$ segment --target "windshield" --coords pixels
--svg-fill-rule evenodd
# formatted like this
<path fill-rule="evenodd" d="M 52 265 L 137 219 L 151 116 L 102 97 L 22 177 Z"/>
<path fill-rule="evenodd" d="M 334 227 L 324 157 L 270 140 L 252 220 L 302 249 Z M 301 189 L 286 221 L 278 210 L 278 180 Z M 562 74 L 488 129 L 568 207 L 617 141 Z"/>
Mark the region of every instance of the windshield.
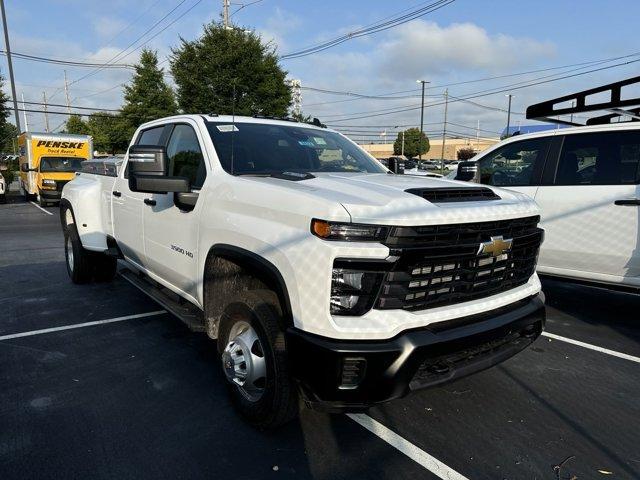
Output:
<path fill-rule="evenodd" d="M 75 172 L 81 170 L 81 161 L 79 158 L 69 157 L 41 157 L 40 162 L 40 172 Z"/>
<path fill-rule="evenodd" d="M 208 129 L 223 168 L 229 173 L 267 175 L 284 172 L 353 172 L 386 173 L 386 169 L 352 143 L 337 133 L 318 129 L 307 128 L 294 124 L 288 126 L 259 123 L 219 123 L 209 122 Z M 233 150 L 233 173 L 230 165 Z"/>

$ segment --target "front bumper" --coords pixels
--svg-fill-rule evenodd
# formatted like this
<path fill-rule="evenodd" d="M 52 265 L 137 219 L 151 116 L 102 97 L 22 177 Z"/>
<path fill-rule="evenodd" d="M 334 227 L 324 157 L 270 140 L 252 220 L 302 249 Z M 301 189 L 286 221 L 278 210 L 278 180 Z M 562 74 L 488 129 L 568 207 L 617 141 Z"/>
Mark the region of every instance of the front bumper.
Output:
<path fill-rule="evenodd" d="M 39 192 L 41 197 L 46 200 L 54 200 L 59 201 L 61 198 L 61 194 L 62 192 L 58 190 L 54 190 L 40 189 Z"/>
<path fill-rule="evenodd" d="M 357 410 L 404 396 L 414 390 L 443 384 L 486 369 L 511 357 L 531 344 L 542 332 L 545 321 L 544 296 L 539 294 L 505 307 L 474 316 L 436 323 L 424 328 L 407 331 L 389 340 L 377 341 L 342 341 L 317 336 L 292 328 L 287 331 L 287 346 L 292 374 L 299 383 L 304 396 L 310 406 L 327 410 Z M 345 384 L 345 378 L 353 378 L 355 374 L 357 385 Z"/>

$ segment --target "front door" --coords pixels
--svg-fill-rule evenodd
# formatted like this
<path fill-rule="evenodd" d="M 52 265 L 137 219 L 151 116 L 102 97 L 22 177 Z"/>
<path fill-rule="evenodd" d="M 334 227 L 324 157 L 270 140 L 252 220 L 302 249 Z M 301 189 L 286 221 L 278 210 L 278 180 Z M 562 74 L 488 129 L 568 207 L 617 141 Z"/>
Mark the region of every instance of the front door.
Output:
<path fill-rule="evenodd" d="M 145 194 L 147 202 L 144 206 L 143 217 L 147 263 L 150 270 L 180 290 L 196 298 L 197 283 L 198 235 L 199 231 L 197 218 L 203 206 L 202 198 L 191 211 L 181 210 L 175 205 L 173 193 L 161 194 Z M 173 125 L 167 144 L 168 175 L 186 177 L 190 180 L 191 191 L 199 191 L 203 185 L 207 175 L 202 138 L 196 122 L 186 122 Z"/>
<path fill-rule="evenodd" d="M 551 141 L 549 137 L 542 137 L 538 138 L 526 139 L 508 143 L 503 146 L 492 151 L 478 161 L 478 174 L 480 183 L 515 190 L 534 198 L 536 194 L 539 182 Z"/>
<path fill-rule="evenodd" d="M 640 242 L 639 227 L 640 205 L 640 134 L 640 130 L 625 130 L 616 132 L 596 132 L 564 135 L 552 185 L 540 186 L 535 198 L 542 211 L 542 226 L 545 230 L 545 238 L 539 262 L 540 266 L 566 270 L 565 274 L 570 275 L 572 271 L 614 276 L 618 278 L 640 276 Z"/>

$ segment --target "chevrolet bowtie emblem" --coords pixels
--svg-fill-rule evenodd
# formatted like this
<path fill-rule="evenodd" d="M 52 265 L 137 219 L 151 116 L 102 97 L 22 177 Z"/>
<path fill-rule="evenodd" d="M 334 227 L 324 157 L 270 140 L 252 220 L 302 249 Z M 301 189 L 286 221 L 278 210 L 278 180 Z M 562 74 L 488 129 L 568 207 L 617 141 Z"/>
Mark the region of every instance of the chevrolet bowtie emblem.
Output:
<path fill-rule="evenodd" d="M 480 243 L 477 255 L 487 254 L 492 256 L 497 257 L 511 250 L 513 239 L 503 239 L 503 236 L 494 236 L 496 237 L 491 237 L 490 241 Z"/>

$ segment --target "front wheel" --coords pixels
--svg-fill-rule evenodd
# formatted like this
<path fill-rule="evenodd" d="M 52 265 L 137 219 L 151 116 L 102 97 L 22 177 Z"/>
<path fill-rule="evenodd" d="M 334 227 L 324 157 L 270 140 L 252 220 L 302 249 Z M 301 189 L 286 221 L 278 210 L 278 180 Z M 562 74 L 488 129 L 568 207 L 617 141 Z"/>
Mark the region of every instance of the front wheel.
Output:
<path fill-rule="evenodd" d="M 274 292 L 263 290 L 244 291 L 227 306 L 221 320 L 218 341 L 218 350 L 222 360 L 223 371 L 229 383 L 229 390 L 233 404 L 241 415 L 251 424 L 261 429 L 273 429 L 295 418 L 298 411 L 297 389 L 289 374 L 284 333 L 280 326 L 281 314 Z"/>
<path fill-rule="evenodd" d="M 48 202 L 44 200 L 40 192 L 38 192 L 36 197 L 38 205 L 42 207 L 46 207 L 50 204 Z"/>

